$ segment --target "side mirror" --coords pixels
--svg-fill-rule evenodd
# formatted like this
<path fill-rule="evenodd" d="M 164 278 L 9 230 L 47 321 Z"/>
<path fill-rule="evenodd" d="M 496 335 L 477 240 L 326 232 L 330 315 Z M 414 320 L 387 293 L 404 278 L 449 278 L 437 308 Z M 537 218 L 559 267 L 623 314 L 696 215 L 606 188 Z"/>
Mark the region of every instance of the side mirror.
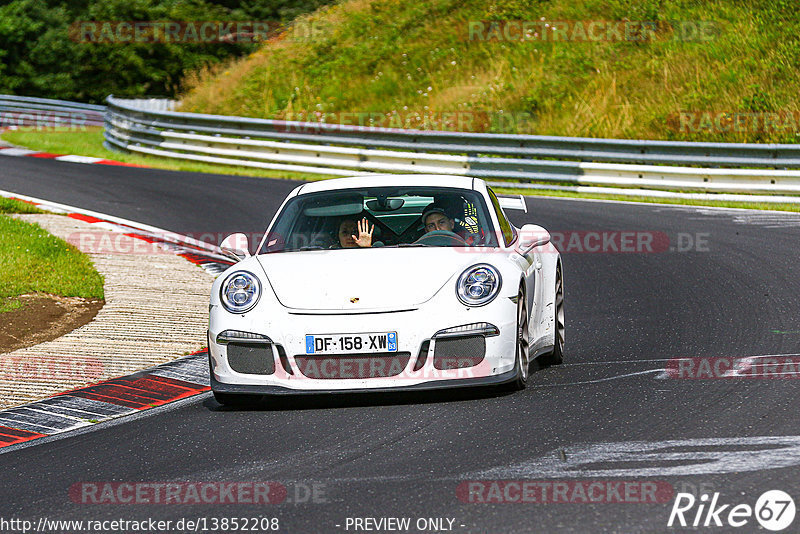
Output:
<path fill-rule="evenodd" d="M 232 259 L 238 262 L 250 256 L 248 239 L 246 235 L 242 233 L 235 233 L 224 238 L 220 244 L 220 248 L 223 254 Z"/>
<path fill-rule="evenodd" d="M 540 226 L 532 224 L 525 224 L 520 230 L 520 240 L 517 249 L 520 254 L 525 255 L 535 248 L 550 243 L 551 237 L 550 233 L 547 230 Z"/>

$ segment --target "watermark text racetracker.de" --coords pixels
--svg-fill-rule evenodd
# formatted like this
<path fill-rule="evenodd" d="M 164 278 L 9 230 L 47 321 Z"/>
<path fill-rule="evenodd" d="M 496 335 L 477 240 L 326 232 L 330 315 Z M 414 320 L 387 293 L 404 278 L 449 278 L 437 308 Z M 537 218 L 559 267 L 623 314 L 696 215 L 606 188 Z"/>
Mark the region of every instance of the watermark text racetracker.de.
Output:
<path fill-rule="evenodd" d="M 456 496 L 461 502 L 475 504 L 578 504 L 667 503 L 673 498 L 673 487 L 665 481 L 645 480 L 472 480 L 461 482 L 456 489 Z"/>
<path fill-rule="evenodd" d="M 7 380 L 24 380 L 48 382 L 68 380 L 83 381 L 91 381 L 98 380 L 104 376 L 106 372 L 104 363 L 99 359 L 87 356 L 62 355 L 57 358 L 34 358 L 18 354 L 5 354 L 0 356 L 0 379 Z"/>
<path fill-rule="evenodd" d="M 782 110 L 766 112 L 736 111 L 718 111 L 710 110 L 692 111 L 684 110 L 672 114 L 667 117 L 666 123 L 671 130 L 684 134 L 754 134 L 758 133 L 794 135 L 800 132 L 800 111 L 792 110 Z"/>
<path fill-rule="evenodd" d="M 710 252 L 710 232 L 697 232 L 693 233 L 679 232 L 671 236 L 667 233 L 658 231 L 618 230 L 568 230 L 549 232 L 550 238 L 549 243 L 537 247 L 538 252 L 558 252 L 563 254 L 580 253 L 624 254 L 629 253 L 646 254 L 676 252 Z M 538 231 L 528 232 L 523 229 L 517 239 L 518 247 L 525 248 L 525 243 L 531 243 L 546 235 Z M 480 252 L 481 247 L 464 247 L 464 250 Z M 497 237 L 502 241 L 502 234 Z"/>
<path fill-rule="evenodd" d="M 644 253 L 687 252 L 691 251 L 704 252 L 708 251 L 708 233 L 677 233 L 674 240 L 666 233 L 658 231 L 591 231 L 570 230 L 550 232 L 550 245 L 562 253 Z M 525 232 L 521 233 L 521 241 L 525 243 Z"/>
<path fill-rule="evenodd" d="M 76 131 L 86 131 L 87 125 L 96 124 L 102 124 L 103 114 L 99 112 L 56 111 L 34 110 L 0 112 L 0 129 L 52 130 L 57 129 L 61 130 L 66 129 Z"/>
<path fill-rule="evenodd" d="M 407 129 L 429 131 L 487 132 L 494 131 L 516 131 L 533 121 L 534 115 L 527 112 L 464 110 L 447 111 L 439 110 L 404 110 L 378 111 L 350 111 L 342 112 L 317 110 L 288 112 L 283 115 L 282 121 L 275 124 L 276 131 L 286 133 L 321 134 L 328 132 L 335 132 L 345 128 L 349 131 L 373 133 L 391 132 L 397 129 Z M 428 86 L 427 90 L 419 90 L 422 96 L 426 97 L 434 89 Z"/>
<path fill-rule="evenodd" d="M 206 505 L 235 504 L 250 505 L 317 504 L 328 502 L 326 484 L 319 482 L 298 482 L 288 485 L 273 481 L 237 481 L 154 482 L 140 481 L 118 482 L 91 482 L 73 483 L 68 490 L 69 498 L 74 503 L 88 505 Z"/>
<path fill-rule="evenodd" d="M 722 31 L 721 25 L 716 21 L 704 20 L 673 20 L 669 21 L 625 20 L 550 20 L 542 17 L 537 20 L 523 20 L 469 21 L 467 25 L 466 40 L 473 42 L 515 42 L 519 43 L 554 42 L 585 43 L 608 42 L 653 42 L 659 40 L 668 40 L 706 42 L 716 39 Z"/>
<path fill-rule="evenodd" d="M 800 355 L 764 355 L 762 356 L 732 357 L 703 357 L 675 358 L 668 360 L 664 370 L 664 378 L 681 379 L 794 379 L 800 378 Z"/>
<path fill-rule="evenodd" d="M 316 21 L 295 21 L 290 25 L 278 20 L 257 20 L 253 21 L 235 20 L 171 20 L 149 21 L 136 20 L 124 21 L 109 21 L 88 20 L 73 22 L 68 29 L 70 39 L 81 44 L 105 44 L 126 45 L 136 43 L 205 44 L 225 44 L 256 43 L 276 39 L 298 42 L 308 42 L 322 39 L 330 34 L 331 25 Z"/>
<path fill-rule="evenodd" d="M 582 253 L 631 253 L 710 252 L 710 234 L 706 232 L 679 232 L 672 235 L 659 231 L 623 230 L 567 230 L 550 232 L 550 243 L 537 247 L 539 252 Z M 119 232 L 78 231 L 68 235 L 67 241 L 87 254 L 119 254 L 154 255 L 174 253 L 174 247 L 168 241 Z M 180 237 L 217 246 L 228 234 L 198 232 L 185 234 Z M 292 235 L 294 249 L 318 244 L 319 236 Z M 454 248 L 462 252 L 485 253 L 487 249 L 484 245 L 468 243 Z M 270 251 L 279 251 L 285 240 L 275 234 L 270 234 L 266 244 Z M 517 242 L 521 244 L 535 240 L 544 234 L 521 231 Z M 261 241 L 263 233 L 252 233 L 247 237 L 252 249 Z M 504 235 L 498 234 L 498 242 L 502 242 Z M 328 240 L 333 244 L 333 236 Z"/>

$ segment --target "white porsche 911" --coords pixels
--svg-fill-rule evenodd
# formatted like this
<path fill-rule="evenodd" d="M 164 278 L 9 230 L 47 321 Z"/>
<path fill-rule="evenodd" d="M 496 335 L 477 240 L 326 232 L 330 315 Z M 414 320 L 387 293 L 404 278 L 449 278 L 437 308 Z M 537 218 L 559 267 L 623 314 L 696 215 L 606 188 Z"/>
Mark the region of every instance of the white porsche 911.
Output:
<path fill-rule="evenodd" d="M 553 365 L 562 362 L 564 339 L 564 301 L 561 259 L 544 227 L 526 224 L 519 230 L 510 223 L 502 209 L 526 209 L 523 197 L 498 197 L 481 179 L 453 176 L 387 175 L 325 180 L 301 185 L 287 195 L 252 257 L 245 234 L 235 234 L 224 239 L 220 248 L 238 262 L 216 279 L 210 299 L 209 350 L 212 389 L 217 402 L 232 405 L 258 396 L 296 393 L 411 390 L 492 385 L 521 389 L 527 385 L 530 361 L 538 357 Z"/>

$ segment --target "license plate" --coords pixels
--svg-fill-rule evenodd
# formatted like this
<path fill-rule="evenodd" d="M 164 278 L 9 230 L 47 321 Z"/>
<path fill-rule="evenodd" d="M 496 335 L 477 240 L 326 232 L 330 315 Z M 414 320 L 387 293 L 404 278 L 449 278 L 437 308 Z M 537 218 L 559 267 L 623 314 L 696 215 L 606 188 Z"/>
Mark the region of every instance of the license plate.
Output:
<path fill-rule="evenodd" d="M 332 354 L 365 353 L 397 352 L 397 332 L 383 332 L 381 333 L 346 334 L 306 335 L 306 354 Z"/>

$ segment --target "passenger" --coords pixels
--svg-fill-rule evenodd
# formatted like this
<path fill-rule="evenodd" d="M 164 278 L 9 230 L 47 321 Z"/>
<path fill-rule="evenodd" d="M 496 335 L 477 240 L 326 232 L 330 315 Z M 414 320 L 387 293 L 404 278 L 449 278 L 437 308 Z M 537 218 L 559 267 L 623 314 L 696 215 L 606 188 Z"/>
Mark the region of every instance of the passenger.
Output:
<path fill-rule="evenodd" d="M 369 229 L 369 222 L 365 217 L 360 221 L 354 218 L 345 218 L 340 223 L 338 229 L 338 237 L 340 248 L 356 248 L 360 247 L 365 248 L 372 246 L 372 241 L 374 228 L 374 224 Z"/>

